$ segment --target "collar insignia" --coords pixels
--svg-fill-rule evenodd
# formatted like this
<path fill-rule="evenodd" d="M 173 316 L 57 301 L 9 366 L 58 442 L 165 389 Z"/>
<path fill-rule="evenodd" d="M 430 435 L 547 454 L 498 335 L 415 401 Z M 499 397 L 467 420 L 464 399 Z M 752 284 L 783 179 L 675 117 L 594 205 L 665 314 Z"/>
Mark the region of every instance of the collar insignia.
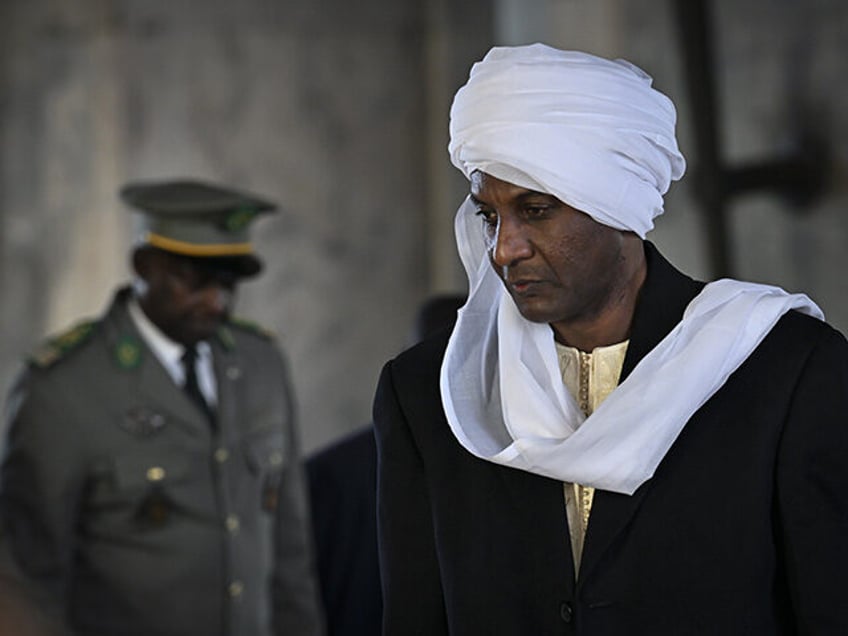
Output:
<path fill-rule="evenodd" d="M 120 368 L 130 370 L 139 366 L 142 358 L 142 351 L 140 343 L 135 338 L 128 336 L 123 336 L 117 343 L 115 350 L 115 358 Z"/>

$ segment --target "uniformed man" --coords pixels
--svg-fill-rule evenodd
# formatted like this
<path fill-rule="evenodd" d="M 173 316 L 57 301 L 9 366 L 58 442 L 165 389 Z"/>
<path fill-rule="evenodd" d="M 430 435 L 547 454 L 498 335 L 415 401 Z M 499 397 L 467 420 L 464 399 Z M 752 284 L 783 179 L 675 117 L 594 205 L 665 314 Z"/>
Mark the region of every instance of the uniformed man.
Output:
<path fill-rule="evenodd" d="M 275 209 L 272 203 L 230 189 L 195 181 L 129 184 L 120 192 L 125 203 L 141 212 L 143 232 L 132 254 L 134 284 L 119 290 L 106 314 L 46 342 L 29 360 L 9 396 L 6 446 L 0 476 L 0 514 L 19 570 L 45 592 L 74 634 L 112 636 L 310 635 L 323 631 L 313 570 L 308 519 L 286 364 L 272 338 L 262 329 L 230 318 L 237 283 L 262 269 L 248 238 L 248 227 L 257 216 Z"/>

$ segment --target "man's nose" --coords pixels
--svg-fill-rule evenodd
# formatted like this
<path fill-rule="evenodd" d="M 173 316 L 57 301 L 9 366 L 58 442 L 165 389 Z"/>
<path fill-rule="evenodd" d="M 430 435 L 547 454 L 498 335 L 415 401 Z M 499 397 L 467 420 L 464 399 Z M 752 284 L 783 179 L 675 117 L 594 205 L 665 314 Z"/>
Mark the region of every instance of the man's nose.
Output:
<path fill-rule="evenodd" d="M 494 241 L 492 256 L 493 263 L 500 267 L 509 267 L 521 260 L 528 258 L 532 255 L 532 246 L 526 234 L 526 229 L 520 221 L 503 215 L 499 220 Z"/>

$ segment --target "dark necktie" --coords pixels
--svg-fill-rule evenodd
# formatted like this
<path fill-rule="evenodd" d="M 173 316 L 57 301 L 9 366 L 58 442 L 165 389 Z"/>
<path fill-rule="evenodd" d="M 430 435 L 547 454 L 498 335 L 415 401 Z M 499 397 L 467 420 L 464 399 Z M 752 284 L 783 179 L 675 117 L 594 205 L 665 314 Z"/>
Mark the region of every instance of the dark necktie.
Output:
<path fill-rule="evenodd" d="M 186 393 L 192 400 L 211 421 L 214 421 L 214 415 L 199 386 L 196 369 L 196 364 L 198 357 L 196 347 L 188 346 L 182 356 L 181 360 L 185 374 L 185 378 L 183 387 Z"/>

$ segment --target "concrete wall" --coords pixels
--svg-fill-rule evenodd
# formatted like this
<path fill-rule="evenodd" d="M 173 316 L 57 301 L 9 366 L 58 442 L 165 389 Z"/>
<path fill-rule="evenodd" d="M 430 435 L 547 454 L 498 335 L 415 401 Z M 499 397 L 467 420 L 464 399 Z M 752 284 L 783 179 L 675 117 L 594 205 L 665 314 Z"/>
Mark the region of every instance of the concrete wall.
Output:
<path fill-rule="evenodd" d="M 184 2 L 153 0 L 6 0 L 0 9 L 0 228 L 1 297 L 0 374 L 6 387 L 18 360 L 46 334 L 104 309 L 113 287 L 126 278 L 132 223 L 114 195 L 124 180 L 184 176 L 222 180 L 279 201 L 282 213 L 257 223 L 259 251 L 267 258 L 266 274 L 242 288 L 239 311 L 276 331 L 291 359 L 307 451 L 369 420 L 374 387 L 382 363 L 408 343 L 413 316 L 420 301 L 432 290 L 462 289 L 449 231 L 460 183 L 448 170 L 445 148 L 449 99 L 470 65 L 491 43 L 491 16 L 487 2 L 472 1 L 455 8 L 445 1 L 318 0 L 307 3 L 264 0 Z M 446 259 L 436 258 L 431 251 L 449 249 Z"/>

